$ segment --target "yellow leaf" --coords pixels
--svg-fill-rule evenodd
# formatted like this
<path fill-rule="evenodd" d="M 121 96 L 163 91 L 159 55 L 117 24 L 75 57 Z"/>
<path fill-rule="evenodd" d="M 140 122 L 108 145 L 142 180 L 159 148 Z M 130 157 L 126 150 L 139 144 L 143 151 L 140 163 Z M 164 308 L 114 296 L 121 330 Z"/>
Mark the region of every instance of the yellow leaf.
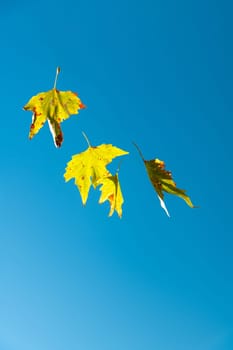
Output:
<path fill-rule="evenodd" d="M 100 187 L 101 195 L 99 201 L 100 204 L 108 200 L 110 204 L 110 209 L 109 216 L 112 216 L 115 210 L 120 218 L 122 217 L 122 207 L 124 200 L 122 194 L 118 177 L 118 174 L 117 174 L 113 176 L 111 175 L 107 177 L 103 178 L 98 181 L 98 185 L 103 185 Z"/>
<path fill-rule="evenodd" d="M 74 155 L 70 161 L 67 164 L 66 170 L 64 176 L 65 180 L 68 181 L 73 178 L 75 179 L 75 183 L 79 190 L 81 196 L 82 202 L 85 206 L 87 200 L 90 188 L 92 185 L 95 189 L 98 185 L 98 181 L 103 178 L 107 176 L 111 175 L 107 169 L 106 166 L 116 157 L 128 154 L 129 153 L 110 144 L 103 144 L 96 147 L 90 145 L 87 150 L 81 153 Z"/>
<path fill-rule="evenodd" d="M 154 159 L 149 161 L 145 160 L 144 161 L 145 166 L 151 182 L 160 199 L 161 203 L 161 206 L 164 208 L 168 215 L 169 215 L 164 202 L 163 200 L 164 198 L 164 192 L 170 193 L 171 194 L 176 195 L 183 199 L 189 206 L 193 208 L 194 206 L 190 198 L 186 195 L 186 191 L 178 188 L 177 189 L 176 184 L 172 178 L 172 175 L 170 171 L 165 170 L 165 166 L 164 162 L 158 159 Z"/>
<path fill-rule="evenodd" d="M 150 180 L 157 194 L 160 201 L 161 207 L 164 209 L 168 216 L 170 216 L 168 211 L 164 202 L 164 192 L 175 195 L 181 198 L 192 208 L 195 208 L 189 196 L 187 196 L 186 191 L 176 187 L 176 184 L 172 178 L 172 175 L 170 171 L 165 170 L 165 163 L 159 159 L 145 160 L 139 147 L 134 143 L 143 161 L 147 171 Z"/>
<path fill-rule="evenodd" d="M 63 141 L 63 135 L 61 130 L 60 123 L 64 120 L 70 117 L 71 114 L 78 114 L 79 110 L 85 107 L 82 103 L 79 97 L 74 92 L 70 91 L 60 91 L 56 89 L 56 84 L 57 76 L 60 71 L 58 68 L 55 83 L 55 84 L 53 89 L 46 92 L 42 92 L 32 97 L 24 107 L 24 110 L 28 110 L 33 112 L 32 121 L 29 134 L 29 138 L 32 139 L 39 131 L 47 120 L 54 140 L 54 142 L 56 147 L 60 147 Z"/>

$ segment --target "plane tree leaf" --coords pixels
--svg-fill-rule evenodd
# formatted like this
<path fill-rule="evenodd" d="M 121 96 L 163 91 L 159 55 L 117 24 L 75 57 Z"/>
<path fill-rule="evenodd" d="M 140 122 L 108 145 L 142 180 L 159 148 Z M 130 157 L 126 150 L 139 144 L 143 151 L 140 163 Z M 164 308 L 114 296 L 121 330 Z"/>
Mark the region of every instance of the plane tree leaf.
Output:
<path fill-rule="evenodd" d="M 135 144 L 143 161 L 146 168 L 147 173 L 152 184 L 157 194 L 160 201 L 161 207 L 164 209 L 168 216 L 170 216 L 165 204 L 164 199 L 164 192 L 175 195 L 183 199 L 186 203 L 186 204 L 192 208 L 195 208 L 190 198 L 186 193 L 186 191 L 177 187 L 172 177 L 172 173 L 165 169 L 165 165 L 164 161 L 158 160 L 160 159 L 145 160 L 140 150 L 136 144 Z"/>
<path fill-rule="evenodd" d="M 75 155 L 73 155 L 71 160 L 67 164 L 66 170 L 64 176 L 66 182 L 74 178 L 76 186 L 78 187 L 81 196 L 82 202 L 85 206 L 87 200 L 90 188 L 92 185 L 95 189 L 102 179 L 112 175 L 111 174 L 106 167 L 116 157 L 128 154 L 128 152 L 116 147 L 111 144 L 102 144 L 98 146 L 91 146 L 89 143 L 89 147 L 85 151 Z"/>
<path fill-rule="evenodd" d="M 60 71 L 59 67 L 57 71 L 54 87 L 53 89 L 46 92 L 42 92 L 32 97 L 24 107 L 23 106 L 24 110 L 33 112 L 32 121 L 30 128 L 29 134 L 29 138 L 32 139 L 40 130 L 43 126 L 46 121 L 48 122 L 50 130 L 52 134 L 54 142 L 56 147 L 61 147 L 63 140 L 63 136 L 60 124 L 64 120 L 69 118 L 73 114 L 78 114 L 79 110 L 85 107 L 81 101 L 77 94 L 71 91 L 60 91 L 56 89 L 56 85 L 57 77 Z"/>
<path fill-rule="evenodd" d="M 116 175 L 110 175 L 106 177 L 102 178 L 98 181 L 98 185 L 101 185 L 100 189 L 101 193 L 99 201 L 100 204 L 106 202 L 104 201 L 109 201 L 110 207 L 109 217 L 110 216 L 114 215 L 113 214 L 115 210 L 120 218 L 122 217 L 122 206 L 124 201 L 119 181 L 118 174 L 114 174 Z"/>

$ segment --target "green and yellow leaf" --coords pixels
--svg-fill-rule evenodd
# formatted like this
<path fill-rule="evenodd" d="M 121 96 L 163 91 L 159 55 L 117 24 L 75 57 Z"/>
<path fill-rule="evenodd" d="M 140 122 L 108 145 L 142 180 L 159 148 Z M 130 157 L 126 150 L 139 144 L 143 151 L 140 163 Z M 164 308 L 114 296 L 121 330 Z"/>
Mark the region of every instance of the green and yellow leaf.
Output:
<path fill-rule="evenodd" d="M 181 198 L 192 208 L 195 208 L 189 196 L 187 195 L 185 190 L 177 188 L 175 183 L 172 177 L 172 172 L 165 170 L 165 163 L 159 159 L 145 160 L 138 146 L 135 144 L 136 148 L 137 148 L 146 168 L 147 173 L 152 184 L 157 194 L 160 201 L 161 207 L 164 209 L 168 216 L 170 216 L 165 204 L 164 199 L 164 192 L 175 195 Z"/>
<path fill-rule="evenodd" d="M 95 189 L 98 185 L 98 182 L 102 179 L 111 175 L 106 167 L 116 157 L 128 154 L 129 153 L 110 144 L 103 144 L 96 147 L 92 146 L 89 146 L 86 151 L 72 156 L 72 158 L 67 164 L 66 170 L 64 176 L 66 182 L 74 178 L 76 186 L 78 187 L 81 196 L 82 202 L 85 206 L 87 200 L 90 188 L 92 185 Z"/>
<path fill-rule="evenodd" d="M 53 137 L 54 142 L 56 147 L 61 147 L 63 140 L 63 136 L 60 124 L 64 120 L 69 118 L 73 114 L 78 114 L 79 110 L 85 107 L 78 96 L 74 92 L 70 91 L 58 91 L 54 85 L 53 89 L 46 92 L 42 92 L 32 97 L 24 107 L 24 110 L 31 111 L 33 112 L 32 121 L 29 134 L 29 138 L 32 139 L 39 131 L 43 126 L 46 121 L 48 121 L 49 127 Z M 57 76 L 60 71 L 61 70 L 57 70 Z M 55 84 L 56 86 L 56 79 Z"/>
<path fill-rule="evenodd" d="M 109 216 L 110 216 L 114 215 L 113 214 L 115 210 L 120 218 L 122 217 L 122 206 L 124 201 L 118 177 L 118 173 L 113 176 L 111 175 L 107 177 L 103 178 L 98 181 L 98 185 L 103 185 L 100 187 L 101 195 L 99 201 L 100 204 L 108 200 L 110 204 L 110 209 Z"/>
<path fill-rule="evenodd" d="M 153 186 L 159 197 L 161 204 L 161 205 L 165 210 L 168 215 L 169 215 L 164 202 L 164 192 L 175 195 L 181 198 L 192 208 L 194 207 L 193 202 L 192 204 L 191 200 L 189 196 L 188 197 L 185 190 L 177 188 L 176 184 L 172 178 L 172 175 L 170 171 L 165 170 L 165 163 L 162 161 L 158 159 L 154 159 L 149 161 L 145 160 L 144 161 L 148 175 Z"/>

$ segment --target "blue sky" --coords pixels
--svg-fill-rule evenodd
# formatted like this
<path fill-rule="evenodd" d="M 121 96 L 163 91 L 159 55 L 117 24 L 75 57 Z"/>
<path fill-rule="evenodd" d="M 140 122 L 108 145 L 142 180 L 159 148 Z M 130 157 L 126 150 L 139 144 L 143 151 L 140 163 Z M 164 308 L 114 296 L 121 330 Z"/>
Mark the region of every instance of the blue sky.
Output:
<path fill-rule="evenodd" d="M 7 350 L 100 350 L 231 350 L 233 346 L 233 262 L 232 185 L 232 103 L 233 81 L 232 6 L 229 1 L 160 1 L 93 1 L 65 1 L 15 2 L 14 0 L 0 4 L 1 53 L 0 57 L 1 103 L 0 259 L 0 350 Z M 82 206 L 79 193 L 72 183 L 65 184 L 63 177 L 64 169 L 72 154 L 85 150 L 87 146 L 81 131 L 86 132 L 92 144 L 111 143 L 131 152 L 121 163 L 120 180 L 125 200 L 122 220 L 115 215 L 108 219 L 108 204 L 98 205 L 99 192 L 91 192 L 86 207 Z M 52 88 L 57 65 L 62 67 L 57 89 L 76 91 L 88 108 L 63 123 L 64 143 L 61 149 L 56 149 L 46 125 L 32 141 L 27 140 L 32 115 L 21 109 L 32 95 Z M 165 160 L 167 168 L 172 171 L 178 186 L 185 189 L 199 209 L 191 209 L 179 198 L 165 197 L 171 216 L 170 220 L 160 207 L 132 141 L 137 142 L 147 159 L 158 158 Z"/>

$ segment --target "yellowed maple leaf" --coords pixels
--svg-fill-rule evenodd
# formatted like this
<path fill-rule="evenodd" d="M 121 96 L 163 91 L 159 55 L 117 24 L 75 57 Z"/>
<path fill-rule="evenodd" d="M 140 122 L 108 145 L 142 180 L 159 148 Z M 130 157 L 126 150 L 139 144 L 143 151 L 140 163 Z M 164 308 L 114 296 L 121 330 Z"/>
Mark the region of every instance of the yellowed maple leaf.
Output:
<path fill-rule="evenodd" d="M 75 183 L 79 190 L 81 196 L 82 202 L 85 206 L 87 200 L 90 188 L 92 185 L 95 189 L 98 185 L 98 181 L 101 179 L 111 175 L 106 167 L 114 158 L 120 156 L 128 154 L 129 153 L 110 144 L 104 144 L 97 146 L 91 146 L 90 144 L 86 151 L 80 153 L 72 156 L 72 158 L 67 164 L 66 170 L 64 176 L 66 182 L 73 178 L 75 179 Z"/>
<path fill-rule="evenodd" d="M 110 174 L 109 176 L 102 178 L 98 181 L 98 185 L 103 185 L 100 187 L 101 195 L 99 201 L 100 204 L 108 200 L 110 204 L 110 209 L 109 216 L 110 216 L 114 215 L 113 214 L 115 210 L 120 218 L 122 217 L 122 206 L 124 201 L 118 177 L 118 174 L 112 175 Z"/>
<path fill-rule="evenodd" d="M 136 144 L 135 145 L 138 150 L 146 168 L 149 178 L 157 194 L 160 201 L 161 207 L 164 209 L 168 216 L 170 216 L 165 204 L 164 199 L 164 192 L 175 195 L 181 198 L 192 208 L 195 208 L 189 196 L 187 195 L 185 190 L 177 188 L 176 184 L 172 178 L 171 172 L 165 169 L 165 163 L 159 159 L 145 160 L 140 150 Z"/>
<path fill-rule="evenodd" d="M 79 110 L 85 107 L 82 103 L 80 99 L 77 94 L 71 91 L 60 91 L 56 89 L 56 85 L 57 77 L 60 71 L 58 67 L 57 71 L 54 87 L 53 89 L 46 92 L 42 92 L 32 97 L 24 107 L 24 110 L 33 111 L 32 122 L 30 129 L 29 136 L 30 140 L 36 135 L 43 126 L 47 120 L 53 137 L 53 139 L 56 147 L 60 147 L 63 141 L 63 136 L 60 124 L 63 120 L 67 119 L 73 114 L 78 114 Z"/>

